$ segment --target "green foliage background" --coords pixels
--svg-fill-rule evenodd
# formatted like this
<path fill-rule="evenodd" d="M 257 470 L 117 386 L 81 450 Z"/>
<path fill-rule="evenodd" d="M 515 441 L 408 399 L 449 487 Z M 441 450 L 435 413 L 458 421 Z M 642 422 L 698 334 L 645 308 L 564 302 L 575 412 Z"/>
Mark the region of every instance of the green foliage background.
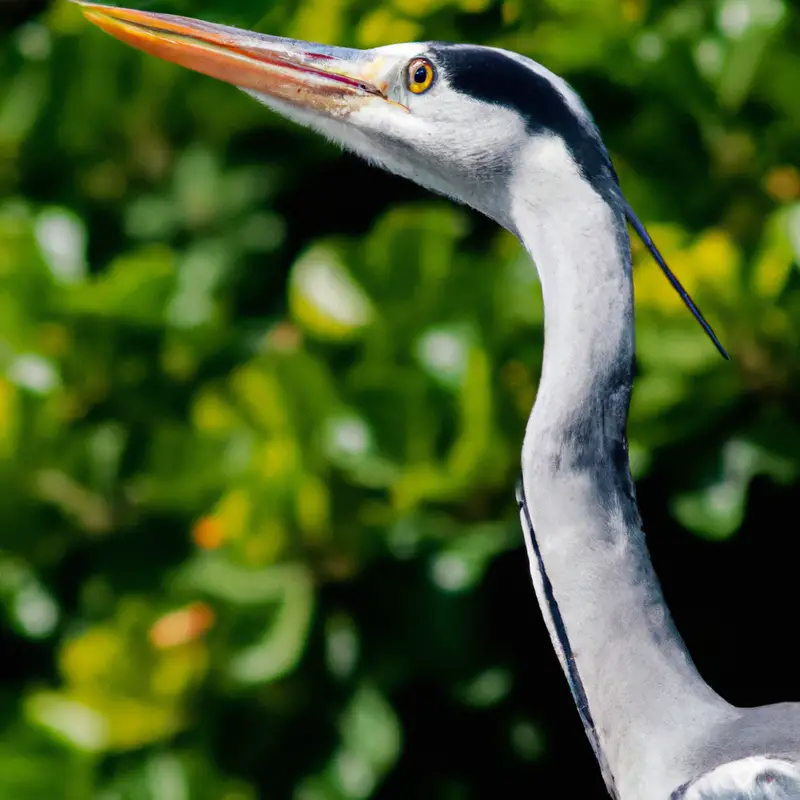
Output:
<path fill-rule="evenodd" d="M 45 6 L 0 2 L 0 329 L 0 797 L 21 800 L 247 800 L 258 797 L 303 800 L 403 796 L 447 798 L 496 797 L 469 778 L 473 767 L 455 757 L 438 773 L 422 770 L 402 709 L 422 683 L 449 702 L 447 715 L 431 705 L 424 724 L 446 748 L 463 746 L 457 718 L 484 732 L 486 770 L 534 777 L 557 747 L 541 714 L 549 695 L 568 694 L 555 671 L 523 704 L 510 701 L 533 662 L 553 658 L 545 643 L 523 663 L 492 638 L 486 575 L 509 553 L 524 597 L 530 597 L 513 498 L 522 433 L 535 393 L 542 342 L 542 310 L 535 272 L 514 239 L 464 210 L 366 168 L 227 86 L 137 53 L 95 29 L 65 0 Z M 162 0 L 149 8 L 324 42 L 366 47 L 416 38 L 488 43 L 528 54 L 575 83 L 600 123 L 630 201 L 735 358 L 724 364 L 638 245 L 636 278 L 639 369 L 629 432 L 636 479 L 655 481 L 665 505 L 642 505 L 646 524 L 660 515 L 705 541 L 736 541 L 756 477 L 794 497 L 800 470 L 798 403 L 800 176 L 795 166 L 800 129 L 800 13 L 786 0 L 538 0 L 200 0 Z M 541 627 L 531 598 L 504 627 L 504 636 Z"/>

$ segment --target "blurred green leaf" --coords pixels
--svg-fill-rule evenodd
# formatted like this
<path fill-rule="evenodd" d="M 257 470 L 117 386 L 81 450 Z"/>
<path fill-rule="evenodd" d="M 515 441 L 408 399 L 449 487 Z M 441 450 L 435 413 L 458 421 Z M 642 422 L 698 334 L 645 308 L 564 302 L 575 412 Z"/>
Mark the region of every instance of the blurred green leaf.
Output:
<path fill-rule="evenodd" d="M 64 308 L 71 313 L 113 318 L 125 322 L 151 326 L 157 326 L 163 323 L 167 303 L 175 283 L 174 261 L 172 251 L 159 246 L 140 250 L 115 259 L 104 273 L 84 284 L 72 286 L 65 290 L 61 302 Z"/>
<path fill-rule="evenodd" d="M 798 466 L 796 462 L 776 455 L 748 441 L 730 440 L 723 449 L 718 477 L 698 490 L 678 494 L 673 498 L 672 509 L 678 519 L 685 525 L 703 536 L 713 539 L 725 539 L 734 534 L 743 519 L 750 482 L 755 475 L 765 474 L 782 483 L 788 483 L 798 476 Z"/>
<path fill-rule="evenodd" d="M 365 798 L 371 795 L 384 775 L 394 764 L 400 752 L 401 736 L 396 718 L 391 708 L 382 696 L 371 686 L 363 685 L 355 693 L 340 720 L 342 745 L 324 771 L 301 785 L 295 795 L 296 800 L 337 800 L 347 798 Z"/>

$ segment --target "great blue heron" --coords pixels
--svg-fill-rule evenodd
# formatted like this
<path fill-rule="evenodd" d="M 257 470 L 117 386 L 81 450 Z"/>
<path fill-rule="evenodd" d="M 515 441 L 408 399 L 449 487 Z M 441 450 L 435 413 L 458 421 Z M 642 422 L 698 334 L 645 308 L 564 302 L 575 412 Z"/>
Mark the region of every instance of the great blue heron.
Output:
<path fill-rule="evenodd" d="M 519 504 L 533 581 L 541 609 L 610 794 L 622 800 L 699 800 L 703 798 L 800 798 L 800 705 L 782 704 L 741 710 L 726 703 L 701 678 L 671 620 L 648 555 L 629 469 L 626 427 L 635 356 L 630 246 L 625 220 L 631 222 L 722 353 L 715 336 L 668 269 L 625 199 L 594 121 L 576 93 L 561 79 L 526 57 L 493 48 L 439 43 L 405 43 L 363 51 L 274 37 L 176 16 L 82 3 L 83 14 L 110 34 L 147 52 L 236 85 L 282 115 L 311 128 L 382 167 L 475 208 L 515 234 L 527 248 L 539 272 L 545 307 L 545 348 L 541 380 L 524 439 Z"/>

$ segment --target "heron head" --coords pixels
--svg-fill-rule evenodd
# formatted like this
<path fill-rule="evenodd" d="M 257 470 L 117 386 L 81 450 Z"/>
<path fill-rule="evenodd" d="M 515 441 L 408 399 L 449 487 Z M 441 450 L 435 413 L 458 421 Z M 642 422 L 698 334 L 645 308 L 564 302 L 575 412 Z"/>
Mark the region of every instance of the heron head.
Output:
<path fill-rule="evenodd" d="M 144 51 L 237 86 L 286 117 L 320 133 L 371 162 L 476 209 L 519 236 L 515 205 L 522 201 L 539 209 L 590 209 L 599 201 L 611 207 L 620 225 L 628 217 L 675 288 L 722 353 L 727 355 L 701 314 L 666 265 L 620 191 L 614 170 L 594 121 L 577 94 L 563 80 L 535 62 L 517 54 L 495 48 L 434 42 L 403 43 L 367 50 L 344 48 L 267 35 L 184 17 L 105 6 L 76 0 L 87 18 L 117 38 Z"/>
<path fill-rule="evenodd" d="M 530 166 L 539 160 L 548 192 L 553 190 L 547 174 L 573 169 L 585 177 L 588 185 L 602 191 L 616 186 L 615 174 L 593 122 L 576 93 L 562 80 L 532 60 L 495 48 L 439 43 L 404 43 L 362 51 L 272 36 L 177 16 L 80 3 L 86 17 L 114 36 L 142 50 L 238 86 L 280 114 L 318 132 L 373 163 L 477 209 L 511 230 L 514 226 L 510 210 L 514 174 L 525 150 L 528 187 L 537 179 Z"/>

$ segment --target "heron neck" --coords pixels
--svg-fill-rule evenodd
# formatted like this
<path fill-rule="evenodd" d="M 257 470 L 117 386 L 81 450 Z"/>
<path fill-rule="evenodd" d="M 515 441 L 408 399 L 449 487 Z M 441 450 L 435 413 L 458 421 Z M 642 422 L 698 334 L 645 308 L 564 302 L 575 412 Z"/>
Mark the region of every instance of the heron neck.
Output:
<path fill-rule="evenodd" d="M 681 774 L 686 751 L 710 722 L 724 719 L 729 708 L 700 678 L 670 617 L 646 548 L 629 468 L 626 428 L 634 363 L 633 296 L 629 242 L 624 214 L 598 195 L 576 172 L 570 185 L 561 170 L 557 179 L 562 182 L 544 197 L 526 196 L 522 188 L 513 209 L 515 225 L 539 272 L 545 307 L 545 347 L 541 378 L 523 449 L 523 490 L 532 529 L 526 532 L 532 576 L 547 625 L 611 792 L 621 798 L 665 796 L 687 778 Z M 647 775 L 647 787 L 635 785 L 640 775 Z"/>

